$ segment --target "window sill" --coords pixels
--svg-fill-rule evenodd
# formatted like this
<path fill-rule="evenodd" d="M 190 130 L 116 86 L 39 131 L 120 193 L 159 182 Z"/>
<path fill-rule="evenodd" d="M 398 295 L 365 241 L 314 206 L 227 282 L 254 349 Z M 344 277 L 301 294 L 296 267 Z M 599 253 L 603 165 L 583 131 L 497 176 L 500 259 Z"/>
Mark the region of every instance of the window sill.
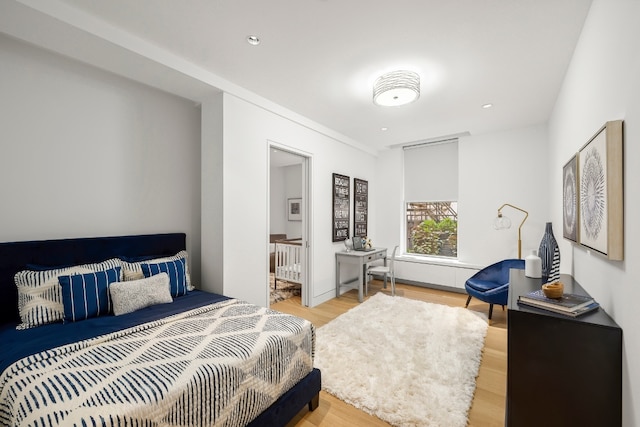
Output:
<path fill-rule="evenodd" d="M 464 268 L 475 269 L 480 270 L 483 266 L 476 265 L 461 261 L 457 259 L 423 256 L 408 254 L 402 254 L 395 257 L 395 261 L 423 264 L 439 265 L 442 266 Z"/>

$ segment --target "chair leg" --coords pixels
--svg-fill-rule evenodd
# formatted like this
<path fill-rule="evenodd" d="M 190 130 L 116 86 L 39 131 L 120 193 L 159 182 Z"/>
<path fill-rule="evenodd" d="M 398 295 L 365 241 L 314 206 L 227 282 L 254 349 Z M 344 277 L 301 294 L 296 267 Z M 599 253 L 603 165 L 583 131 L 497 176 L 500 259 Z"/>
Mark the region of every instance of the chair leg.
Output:
<path fill-rule="evenodd" d="M 395 275 L 392 273 L 390 278 L 392 291 L 392 296 L 395 296 Z"/>
<path fill-rule="evenodd" d="M 472 296 L 470 295 L 469 295 L 466 302 L 465 307 L 466 308 L 467 308 L 471 300 Z"/>
<path fill-rule="evenodd" d="M 488 319 L 491 320 L 492 316 L 493 308 L 493 304 L 490 304 L 489 313 Z"/>

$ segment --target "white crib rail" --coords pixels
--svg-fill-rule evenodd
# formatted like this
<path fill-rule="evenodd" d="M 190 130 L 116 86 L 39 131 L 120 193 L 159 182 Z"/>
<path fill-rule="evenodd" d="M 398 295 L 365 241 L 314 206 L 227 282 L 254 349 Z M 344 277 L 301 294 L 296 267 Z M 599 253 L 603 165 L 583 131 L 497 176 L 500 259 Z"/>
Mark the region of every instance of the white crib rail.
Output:
<path fill-rule="evenodd" d="M 280 240 L 275 242 L 275 280 L 282 280 L 294 283 L 301 283 L 301 255 L 302 243 L 300 239 L 292 239 L 288 240 Z"/>

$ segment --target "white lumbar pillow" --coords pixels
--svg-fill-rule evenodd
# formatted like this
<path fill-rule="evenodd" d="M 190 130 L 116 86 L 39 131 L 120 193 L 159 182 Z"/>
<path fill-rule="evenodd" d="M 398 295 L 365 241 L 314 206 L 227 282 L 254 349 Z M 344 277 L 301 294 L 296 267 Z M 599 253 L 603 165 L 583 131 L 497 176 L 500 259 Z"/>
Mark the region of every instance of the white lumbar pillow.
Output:
<path fill-rule="evenodd" d="M 173 302 L 170 292 L 169 281 L 169 276 L 165 273 L 160 273 L 147 278 L 121 282 L 117 282 L 110 284 L 109 289 L 112 301 L 113 311 L 116 316 L 129 313 L 154 305 Z"/>

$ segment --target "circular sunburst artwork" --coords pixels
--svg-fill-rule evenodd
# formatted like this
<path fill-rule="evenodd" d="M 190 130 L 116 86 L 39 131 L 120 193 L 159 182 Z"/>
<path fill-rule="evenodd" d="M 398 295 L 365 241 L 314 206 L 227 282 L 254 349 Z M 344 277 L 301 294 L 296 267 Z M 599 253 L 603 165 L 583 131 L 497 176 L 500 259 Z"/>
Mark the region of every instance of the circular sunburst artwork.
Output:
<path fill-rule="evenodd" d="M 570 238 L 575 241 L 576 239 L 577 226 L 576 222 L 577 215 L 576 188 L 575 163 L 565 168 L 564 175 L 563 208 L 564 212 L 564 236 Z"/>
<path fill-rule="evenodd" d="M 602 158 L 599 152 L 595 149 L 589 149 L 584 155 L 584 161 L 581 172 L 580 204 L 581 210 L 581 220 L 585 236 L 591 240 L 597 240 L 603 226 L 605 216 L 606 202 L 605 172 Z"/>

